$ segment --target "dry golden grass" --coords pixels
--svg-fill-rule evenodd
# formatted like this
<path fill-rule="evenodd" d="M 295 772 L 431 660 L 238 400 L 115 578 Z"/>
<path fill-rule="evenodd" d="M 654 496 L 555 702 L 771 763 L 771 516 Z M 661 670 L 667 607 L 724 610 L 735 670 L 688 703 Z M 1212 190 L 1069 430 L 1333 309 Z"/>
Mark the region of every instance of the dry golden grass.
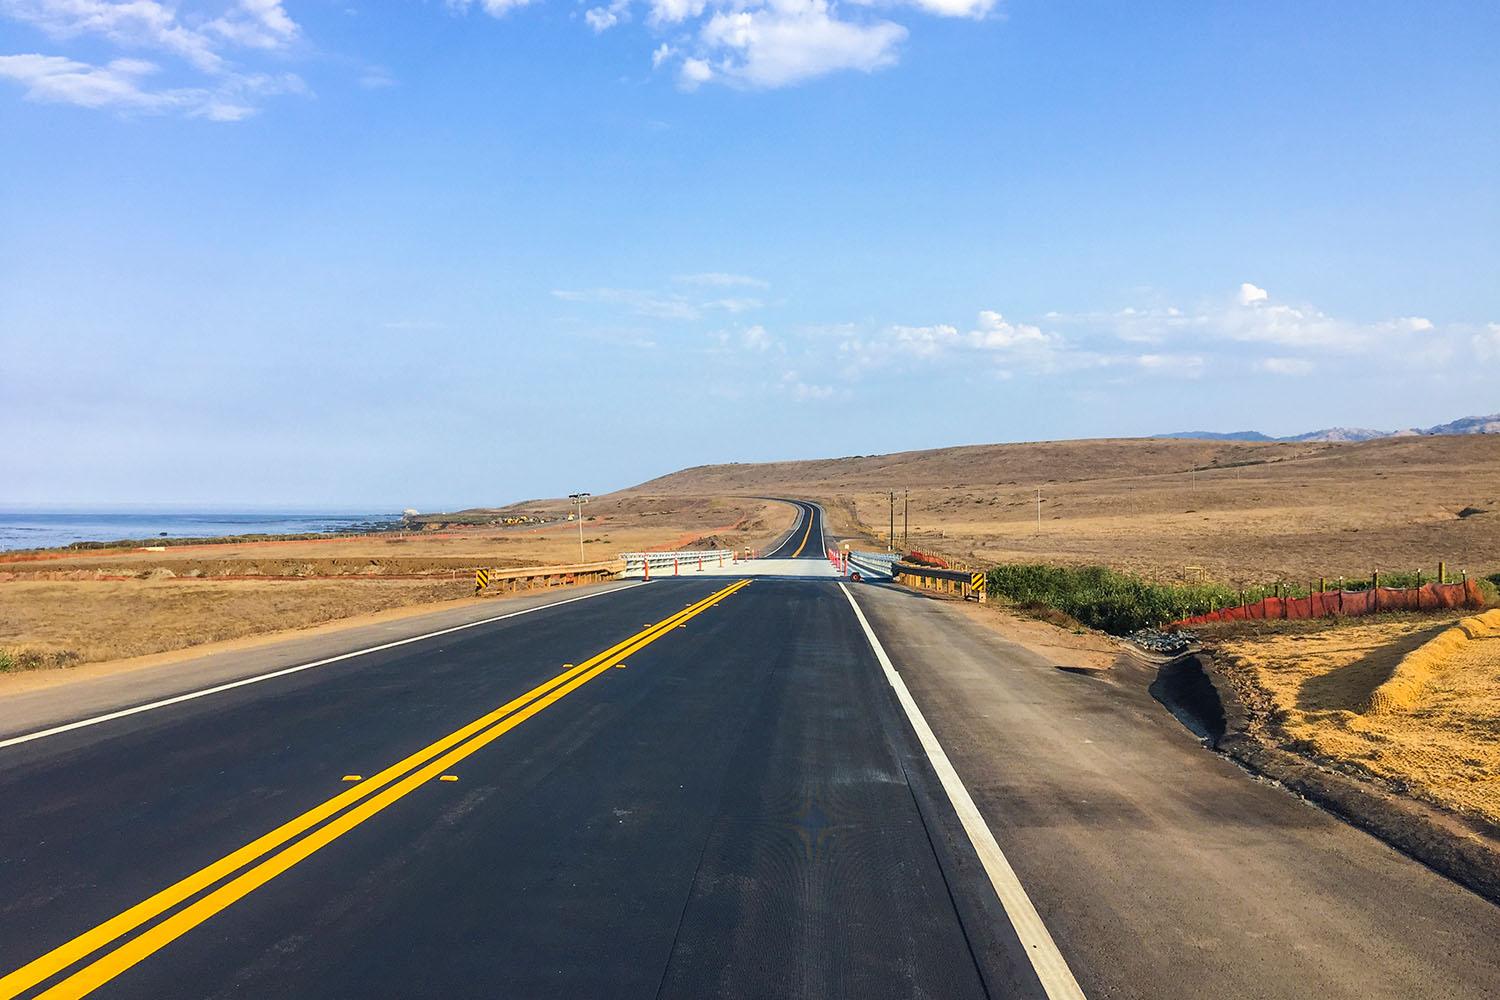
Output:
<path fill-rule="evenodd" d="M 404 539 L 387 536 L 313 541 L 221 544 L 168 549 L 164 552 L 87 552 L 54 559 L 0 562 L 0 669 L 24 669 L 66 666 L 145 655 L 235 638 L 309 626 L 395 608 L 470 597 L 474 569 L 571 564 L 579 562 L 578 526 L 576 522 L 538 529 L 417 534 Z M 713 543 L 724 548 L 763 547 L 792 526 L 796 510 L 786 505 L 741 498 L 662 501 L 629 499 L 592 505 L 583 527 L 585 560 L 604 561 L 623 551 Z M 268 581 L 212 578 L 269 575 Z"/>
<path fill-rule="evenodd" d="M 10 652 L 20 668 L 64 666 L 143 655 L 249 635 L 302 627 L 392 608 L 467 597 L 473 592 L 470 579 L 433 580 L 180 582 L 173 581 L 15 582 L 0 585 L 0 647 Z"/>
<path fill-rule="evenodd" d="M 1372 569 L 1435 573 L 1439 559 L 1448 563 L 1450 572 L 1491 573 L 1500 568 L 1500 434 L 1392 439 L 1352 444 L 1297 444 L 1138 439 L 979 446 L 825 461 L 716 466 L 687 470 L 628 491 L 669 496 L 758 492 L 814 498 L 826 503 L 835 529 L 883 540 L 889 525 L 888 489 L 897 489 L 896 531 L 902 532 L 899 490 L 910 489 L 910 546 L 981 563 L 1044 562 L 1067 565 L 1103 564 L 1163 581 L 1209 579 L 1235 586 L 1367 577 Z M 1042 531 L 1037 531 L 1036 490 L 1040 485 L 1044 497 Z M 1485 513 L 1459 517 L 1469 507 Z"/>
<path fill-rule="evenodd" d="M 1403 660 L 1450 629 L 1463 613 L 1389 616 L 1331 627 L 1317 622 L 1266 622 L 1217 627 L 1207 630 L 1215 655 L 1251 711 L 1252 725 L 1266 737 L 1303 756 L 1384 781 L 1425 801 L 1476 814 L 1500 825 L 1500 635 L 1459 643 L 1439 668 L 1426 672 L 1419 699 L 1406 709 L 1383 714 L 1365 713 L 1373 694 L 1395 674 Z"/>
<path fill-rule="evenodd" d="M 605 561 L 626 550 L 694 545 L 706 536 L 722 547 L 762 546 L 790 527 L 796 512 L 786 505 L 745 498 L 725 499 L 688 498 L 668 501 L 630 498 L 604 501 L 586 508 L 581 559 L 577 521 L 510 529 L 479 529 L 280 542 L 229 543 L 165 548 L 162 552 L 106 550 L 53 553 L 41 559 L 0 555 L 0 581 L 20 579 L 80 579 L 104 576 L 236 576 L 311 577 L 348 574 L 393 575 L 473 571 L 476 567 L 505 568 Z"/>
<path fill-rule="evenodd" d="M 1397 663 L 1389 678 L 1372 691 L 1365 707 L 1366 714 L 1388 714 L 1413 708 L 1419 703 L 1434 674 L 1448 667 L 1466 648 L 1470 641 L 1492 635 L 1500 626 L 1500 609 L 1465 618 L 1407 654 Z"/>

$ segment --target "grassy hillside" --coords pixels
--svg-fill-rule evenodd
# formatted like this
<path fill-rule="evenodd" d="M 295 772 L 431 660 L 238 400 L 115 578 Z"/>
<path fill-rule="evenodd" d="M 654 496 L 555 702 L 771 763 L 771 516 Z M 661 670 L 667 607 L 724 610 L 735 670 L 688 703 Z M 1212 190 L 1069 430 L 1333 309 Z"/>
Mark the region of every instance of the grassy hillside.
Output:
<path fill-rule="evenodd" d="M 1372 570 L 1433 573 L 1441 559 L 1453 573 L 1487 574 L 1500 570 L 1500 434 L 1382 439 L 1355 443 L 1292 443 L 1153 439 L 1100 440 L 973 446 L 801 462 L 713 465 L 684 470 L 624 491 L 639 496 L 782 494 L 819 499 L 828 505 L 837 529 L 883 537 L 890 517 L 885 490 L 910 490 L 911 546 L 985 563 L 1042 562 L 1066 565 L 1104 564 L 1164 581 L 1216 581 L 1240 588 L 1282 580 L 1303 584 L 1321 577 L 1367 577 Z M 1043 494 L 1042 523 L 1038 532 L 1036 490 Z"/>

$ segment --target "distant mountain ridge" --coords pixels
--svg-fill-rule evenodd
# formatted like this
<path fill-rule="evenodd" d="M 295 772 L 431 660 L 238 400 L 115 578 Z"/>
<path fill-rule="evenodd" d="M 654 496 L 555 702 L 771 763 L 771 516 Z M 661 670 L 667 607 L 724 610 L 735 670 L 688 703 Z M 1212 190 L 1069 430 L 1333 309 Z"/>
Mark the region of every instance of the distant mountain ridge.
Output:
<path fill-rule="evenodd" d="M 1161 438 L 1277 442 L 1354 442 L 1393 437 L 1476 434 L 1500 434 L 1500 413 L 1483 416 L 1472 416 L 1424 429 L 1412 428 L 1393 431 L 1384 431 L 1366 428 L 1333 427 L 1286 437 L 1272 437 L 1257 431 L 1218 432 L 1188 431 L 1154 435 Z"/>

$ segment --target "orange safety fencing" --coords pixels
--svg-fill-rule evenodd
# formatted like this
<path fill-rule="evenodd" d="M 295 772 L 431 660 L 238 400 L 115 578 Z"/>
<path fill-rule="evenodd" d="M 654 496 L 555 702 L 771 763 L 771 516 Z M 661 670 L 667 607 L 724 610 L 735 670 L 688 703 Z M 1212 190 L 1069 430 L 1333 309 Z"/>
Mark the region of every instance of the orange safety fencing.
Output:
<path fill-rule="evenodd" d="M 1224 609 L 1184 619 L 1173 624 L 1189 626 L 1213 622 L 1255 619 L 1304 619 L 1338 615 L 1357 616 L 1389 611 L 1427 611 L 1460 608 L 1481 608 L 1486 603 L 1477 581 L 1467 580 L 1461 583 L 1447 584 L 1430 583 L 1416 588 L 1380 588 L 1362 591 L 1329 591 L 1298 598 L 1271 597 L 1243 606 Z"/>

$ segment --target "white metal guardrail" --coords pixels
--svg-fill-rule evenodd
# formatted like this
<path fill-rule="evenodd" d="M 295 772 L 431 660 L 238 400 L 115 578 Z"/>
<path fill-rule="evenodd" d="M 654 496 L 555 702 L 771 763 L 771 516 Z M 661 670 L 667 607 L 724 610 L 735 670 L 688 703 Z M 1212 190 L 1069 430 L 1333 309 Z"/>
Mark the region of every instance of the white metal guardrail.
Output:
<path fill-rule="evenodd" d="M 711 566 L 725 566 L 743 560 L 740 553 L 728 550 L 704 550 L 700 551 L 678 551 L 621 553 L 618 558 L 624 560 L 627 574 L 635 572 L 670 574 L 677 574 L 696 571 Z"/>
<path fill-rule="evenodd" d="M 878 553 L 858 551 L 843 552 L 830 548 L 828 554 L 835 567 L 845 573 L 858 572 L 862 577 L 876 579 L 889 579 L 893 577 L 893 567 L 901 557 L 894 553 Z"/>

